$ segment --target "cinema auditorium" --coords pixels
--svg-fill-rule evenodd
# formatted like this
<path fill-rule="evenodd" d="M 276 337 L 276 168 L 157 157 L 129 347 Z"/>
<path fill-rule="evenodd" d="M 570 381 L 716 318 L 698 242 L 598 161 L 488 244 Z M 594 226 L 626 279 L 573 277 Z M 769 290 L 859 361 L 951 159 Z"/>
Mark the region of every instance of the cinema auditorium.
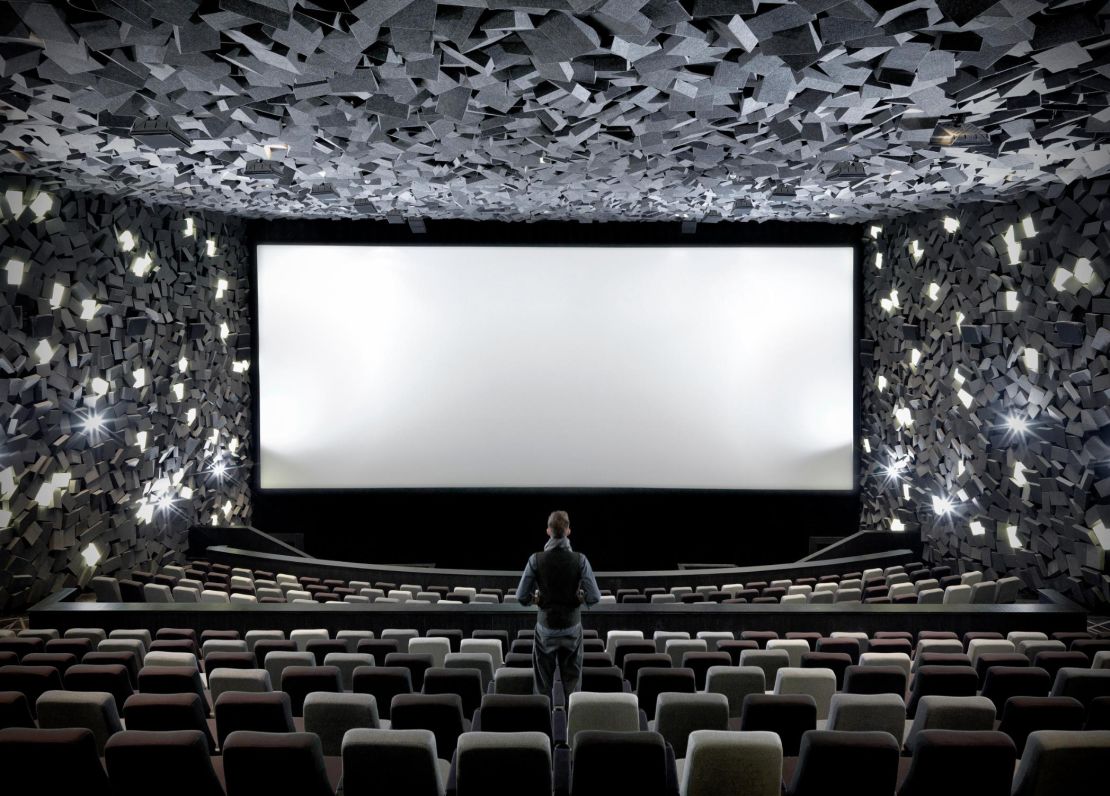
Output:
<path fill-rule="evenodd" d="M 0 791 L 15 796 L 1074 796 L 1107 792 L 1110 706 L 1110 3 L 1092 0 L 0 0 Z"/>

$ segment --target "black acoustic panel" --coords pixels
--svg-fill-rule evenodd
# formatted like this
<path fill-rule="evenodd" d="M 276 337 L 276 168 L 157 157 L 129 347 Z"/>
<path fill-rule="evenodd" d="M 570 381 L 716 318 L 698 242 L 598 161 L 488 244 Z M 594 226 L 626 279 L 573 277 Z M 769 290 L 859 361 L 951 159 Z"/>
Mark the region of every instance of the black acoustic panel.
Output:
<path fill-rule="evenodd" d="M 97 574 L 125 577 L 133 570 L 181 561 L 190 524 L 249 520 L 250 427 L 249 322 L 246 248 L 243 222 L 224 216 L 59 190 L 45 191 L 37 180 L 9 175 L 0 178 L 0 318 L 15 320 L 21 307 L 32 320 L 26 324 L 4 322 L 0 342 L 0 613 L 17 611 L 62 587 L 85 584 Z M 89 567 L 81 553 L 94 543 L 102 559 Z M 221 324 L 227 324 L 229 336 L 221 340 Z"/>
<path fill-rule="evenodd" d="M 1110 265 L 1110 181 L 1093 179 L 1002 204 L 966 204 L 953 210 L 874 222 L 864 242 L 864 336 L 875 341 L 872 360 L 864 365 L 862 380 L 862 528 L 899 528 L 922 535 L 927 560 L 985 572 L 988 578 L 1017 575 L 1031 588 L 1053 588 L 1092 607 L 1110 600 L 1107 551 L 1110 544 L 1110 333 L 1108 329 Z M 907 324 L 920 330 L 919 339 L 904 335 Z M 952 501 L 949 513 L 934 499 Z"/>
<path fill-rule="evenodd" d="M 806 0 L 797 3 L 709 0 L 550 0 L 528 4 L 496 0 L 409 0 L 338 3 L 171 0 L 167 2 L 95 3 L 0 2 L 1 170 L 38 175 L 64 185 L 162 203 L 261 217 L 337 217 L 593 221 L 615 220 L 860 219 L 949 206 L 953 200 L 997 199 L 1107 171 L 1107 12 L 1104 3 L 1021 0 Z M 940 123 L 972 125 L 984 132 L 988 146 L 976 149 L 945 145 L 932 134 Z"/>

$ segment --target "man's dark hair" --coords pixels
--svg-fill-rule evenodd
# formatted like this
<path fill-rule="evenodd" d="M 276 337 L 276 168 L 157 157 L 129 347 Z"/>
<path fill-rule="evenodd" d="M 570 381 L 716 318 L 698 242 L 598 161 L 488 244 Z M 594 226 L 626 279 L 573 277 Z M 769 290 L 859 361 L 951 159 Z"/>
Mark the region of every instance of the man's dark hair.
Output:
<path fill-rule="evenodd" d="M 568 513 L 564 511 L 553 511 L 548 518 L 547 527 L 551 530 L 553 538 L 563 538 L 570 526 Z"/>

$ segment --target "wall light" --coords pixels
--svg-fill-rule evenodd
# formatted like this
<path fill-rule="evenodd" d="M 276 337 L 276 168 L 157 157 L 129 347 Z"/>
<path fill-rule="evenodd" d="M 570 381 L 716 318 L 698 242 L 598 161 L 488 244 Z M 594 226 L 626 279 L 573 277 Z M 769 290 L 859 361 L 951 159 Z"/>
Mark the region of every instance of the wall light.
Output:
<path fill-rule="evenodd" d="M 877 240 L 881 234 L 883 229 L 881 226 L 873 225 L 869 227 L 869 233 L 872 238 L 873 239 Z"/>
<path fill-rule="evenodd" d="M 124 252 L 130 252 L 137 246 L 137 240 L 134 234 L 129 230 L 125 230 L 119 234 L 117 239 L 121 249 Z"/>
<path fill-rule="evenodd" d="M 984 535 L 986 530 L 980 521 L 973 521 L 969 523 L 969 530 L 973 536 L 980 536 Z"/>
<path fill-rule="evenodd" d="M 146 371 L 144 368 L 140 368 L 132 372 L 133 382 L 133 388 L 141 388 L 145 387 L 147 382 L 146 375 Z"/>
<path fill-rule="evenodd" d="M 1019 264 L 1021 257 L 1021 244 L 1016 238 L 1015 226 L 1010 226 L 1007 230 L 1003 237 L 1007 250 L 1007 254 L 1010 266 Z"/>
<path fill-rule="evenodd" d="M 143 255 L 135 257 L 132 263 L 131 269 L 136 276 L 143 277 L 149 272 L 153 264 L 152 257 L 149 252 Z"/>
<path fill-rule="evenodd" d="M 896 407 L 893 413 L 896 424 L 900 427 L 909 426 L 913 424 L 913 419 L 911 410 L 907 407 Z"/>
<path fill-rule="evenodd" d="M 876 384 L 877 388 L 880 393 L 884 391 L 888 385 L 888 381 L 886 376 L 879 374 L 876 379 Z"/>
<path fill-rule="evenodd" d="M 66 286 L 59 283 L 55 282 L 53 286 L 50 301 L 50 307 L 53 309 L 58 309 L 62 306 L 66 290 Z"/>
<path fill-rule="evenodd" d="M 44 364 L 49 362 L 54 355 L 55 349 L 51 347 L 46 339 L 42 339 L 36 347 L 35 352 L 39 364 Z"/>
<path fill-rule="evenodd" d="M 890 530 L 894 532 L 905 532 L 905 527 L 903 521 L 898 518 L 892 518 L 890 521 Z"/>
<path fill-rule="evenodd" d="M 196 420 L 197 412 L 196 408 L 191 408 L 187 410 L 186 417 L 186 421 L 187 425 L 191 425 Z"/>
<path fill-rule="evenodd" d="M 219 330 L 220 340 L 226 340 L 230 333 L 229 327 L 225 321 L 220 324 Z"/>
<path fill-rule="evenodd" d="M 955 233 L 959 228 L 960 224 L 958 219 L 950 216 L 945 216 L 943 220 L 943 226 L 946 232 L 950 233 Z"/>
<path fill-rule="evenodd" d="M 934 282 L 929 285 L 927 290 L 927 294 L 930 300 L 936 301 L 939 296 L 941 288 L 938 282 Z"/>
<path fill-rule="evenodd" d="M 875 257 L 874 263 L 877 270 L 881 270 L 883 266 L 883 252 L 876 252 Z"/>
<path fill-rule="evenodd" d="M 96 543 L 91 543 L 82 550 L 81 555 L 85 562 L 86 566 L 93 567 L 101 560 L 102 554 Z"/>
<path fill-rule="evenodd" d="M 83 420 L 83 430 L 87 433 L 94 435 L 98 434 L 104 430 L 106 422 L 104 417 L 99 414 L 91 414 Z"/>
<path fill-rule="evenodd" d="M 228 281 L 222 278 L 217 280 L 217 287 L 215 295 L 215 299 L 222 299 L 228 287 Z"/>
<path fill-rule="evenodd" d="M 1011 478 L 1017 487 L 1023 487 L 1027 485 L 1028 481 L 1024 474 L 1026 467 L 1020 462 L 1015 462 L 1012 472 Z"/>
<path fill-rule="evenodd" d="M 1012 549 L 1021 549 L 1023 546 L 1017 534 L 1018 529 L 1016 525 L 1007 525 L 1004 530 L 1009 544 Z"/>
<path fill-rule="evenodd" d="M 916 348 L 912 348 L 910 352 L 910 364 L 912 368 L 916 368 L 920 361 L 922 356 L 922 352 Z"/>
<path fill-rule="evenodd" d="M 184 221 L 184 237 L 192 237 L 195 233 L 195 223 L 193 217 L 186 217 Z"/>
<path fill-rule="evenodd" d="M 1030 426 L 1028 420 L 1020 416 L 1012 415 L 1006 419 L 1006 424 L 1011 434 L 1019 436 L 1024 436 L 1029 430 Z"/>
<path fill-rule="evenodd" d="M 177 362 L 179 371 L 183 373 L 187 371 L 188 365 L 188 359 L 184 356 Z"/>
<path fill-rule="evenodd" d="M 26 263 L 22 260 L 11 258 L 7 262 L 5 268 L 7 276 L 7 285 L 17 287 L 21 284 L 24 274 Z"/>
<path fill-rule="evenodd" d="M 920 261 L 921 258 L 924 253 L 924 249 L 920 247 L 920 242 L 916 239 L 909 242 L 909 251 L 915 263 Z"/>
<path fill-rule="evenodd" d="M 1036 349 L 1029 347 L 1024 347 L 1022 354 L 1023 361 L 1027 370 L 1034 372 L 1039 372 L 1039 353 Z"/>
<path fill-rule="evenodd" d="M 944 516 L 948 515 L 954 511 L 955 505 L 950 498 L 933 495 L 932 500 L 933 510 L 937 515 Z"/>
<path fill-rule="evenodd" d="M 1013 312 L 1018 310 L 1019 304 L 1018 293 L 1015 291 L 1004 291 L 1004 305 L 1006 310 Z"/>
<path fill-rule="evenodd" d="M 206 252 L 207 256 L 211 257 L 215 257 L 217 254 L 217 243 L 215 238 L 209 238 L 206 242 Z"/>
<path fill-rule="evenodd" d="M 93 299 L 85 299 L 81 301 L 81 308 L 80 319 L 87 321 L 93 319 L 101 306 Z"/>
<path fill-rule="evenodd" d="M 176 383 L 172 385 L 171 389 L 177 401 L 182 401 L 184 397 L 184 385 L 181 383 Z"/>
<path fill-rule="evenodd" d="M 1022 219 L 1021 225 L 1022 223 L 1023 234 L 1028 238 L 1034 237 L 1036 235 L 1036 231 L 1033 220 L 1031 216 L 1027 216 Z"/>
<path fill-rule="evenodd" d="M 148 436 L 148 432 L 144 430 L 136 433 L 136 441 L 140 448 L 140 451 L 145 451 L 147 446 Z"/>

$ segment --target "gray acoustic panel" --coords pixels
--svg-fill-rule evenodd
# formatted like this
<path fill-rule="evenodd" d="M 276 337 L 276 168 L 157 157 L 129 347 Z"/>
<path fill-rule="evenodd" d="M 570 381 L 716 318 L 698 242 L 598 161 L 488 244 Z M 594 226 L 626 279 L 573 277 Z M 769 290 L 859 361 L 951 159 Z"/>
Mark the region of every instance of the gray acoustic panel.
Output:
<path fill-rule="evenodd" d="M 1102 2 L 1011 0 L 1000 2 L 821 0 L 547 0 L 525 4 L 496 0 L 375 0 L 334 4 L 286 0 L 84 2 L 0 2 L 0 169 L 58 180 L 60 184 L 166 204 L 253 216 L 603 220 L 864 219 L 1009 196 L 1104 173 L 1108 167 L 1107 6 Z M 953 134 L 962 124 L 981 132 L 985 147 Z"/>
<path fill-rule="evenodd" d="M 872 222 L 863 257 L 865 338 L 862 393 L 862 528 L 897 528 L 922 535 L 927 559 L 985 571 L 988 577 L 1018 575 L 1030 588 L 1053 587 L 1091 606 L 1110 600 L 1107 554 L 1110 543 L 1110 313 L 1110 180 L 1085 181 L 1002 205 L 968 204 L 954 210 Z"/>
<path fill-rule="evenodd" d="M 83 585 L 96 574 L 124 576 L 134 570 L 181 560 L 190 525 L 249 521 L 250 427 L 248 256 L 242 221 L 211 213 L 191 212 L 66 191 L 45 192 L 33 179 L 0 176 L 0 575 L 0 613 L 17 610 L 64 586 Z M 83 554 L 94 544 L 101 558 L 91 567 Z"/>

